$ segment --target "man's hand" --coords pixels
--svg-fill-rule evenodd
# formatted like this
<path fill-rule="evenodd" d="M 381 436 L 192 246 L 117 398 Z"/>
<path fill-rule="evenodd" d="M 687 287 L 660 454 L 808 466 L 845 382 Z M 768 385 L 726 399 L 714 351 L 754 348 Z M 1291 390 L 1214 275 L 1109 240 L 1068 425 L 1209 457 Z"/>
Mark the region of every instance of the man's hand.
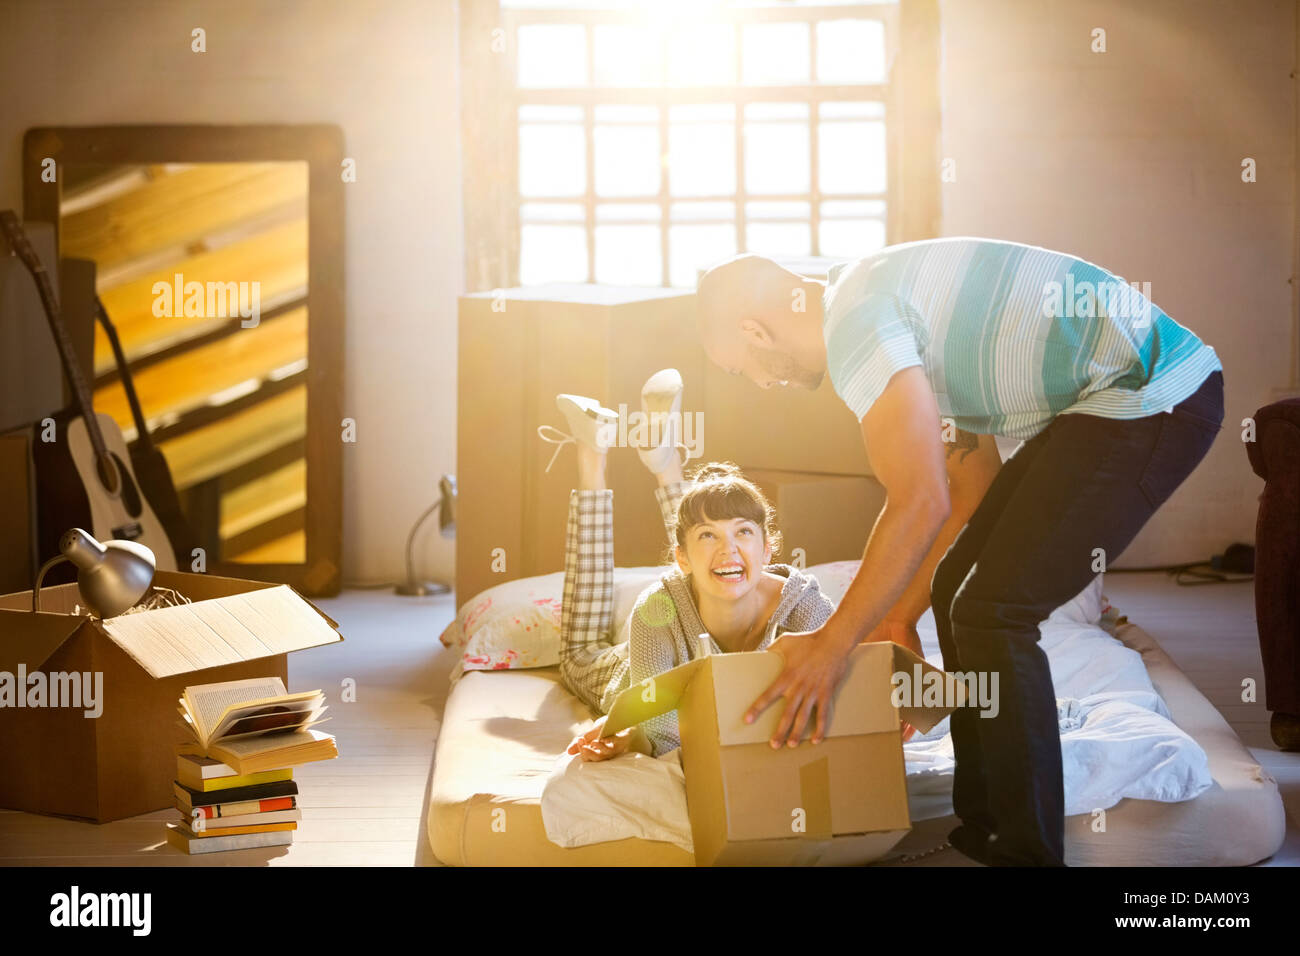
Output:
<path fill-rule="evenodd" d="M 770 741 L 774 749 L 784 745 L 797 746 L 812 714 L 816 712 L 816 722 L 811 739 L 814 744 L 822 742 L 829 724 L 834 693 L 844 674 L 853 643 L 846 645 L 844 636 L 829 621 L 819 629 L 808 632 L 789 632 L 774 640 L 767 650 L 780 654 L 785 663 L 782 672 L 745 714 L 745 723 L 751 723 L 770 705 L 780 698 L 786 699 L 786 706 Z"/>
<path fill-rule="evenodd" d="M 915 623 L 902 620 L 885 618 L 862 643 L 883 642 L 893 642 L 905 647 L 920 657 L 924 657 L 918 632 Z"/>
<path fill-rule="evenodd" d="M 857 573 L 831 619 L 815 631 L 785 634 L 768 647 L 782 655 L 785 667 L 774 683 L 756 700 L 744 717 L 750 723 L 779 697 L 787 702 L 771 742 L 774 747 L 797 745 L 814 711 L 817 719 L 812 736 L 813 744 L 823 740 L 829 724 L 833 696 L 854 646 L 877 629 L 912 581 L 951 512 L 936 399 L 923 369 L 915 365 L 896 372 L 860 423 L 869 464 L 886 493 L 886 503 L 874 527 Z"/>

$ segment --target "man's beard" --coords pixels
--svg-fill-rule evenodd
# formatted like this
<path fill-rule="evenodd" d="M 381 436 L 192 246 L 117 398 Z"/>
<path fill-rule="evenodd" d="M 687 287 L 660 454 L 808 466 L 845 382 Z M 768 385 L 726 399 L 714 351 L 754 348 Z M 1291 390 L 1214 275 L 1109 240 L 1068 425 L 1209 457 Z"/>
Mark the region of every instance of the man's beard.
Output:
<path fill-rule="evenodd" d="M 789 383 L 805 389 L 816 390 L 824 379 L 825 372 L 815 372 L 802 366 L 790 354 L 772 350 L 762 350 L 750 347 L 756 353 L 759 367 L 766 373 L 780 381 Z"/>

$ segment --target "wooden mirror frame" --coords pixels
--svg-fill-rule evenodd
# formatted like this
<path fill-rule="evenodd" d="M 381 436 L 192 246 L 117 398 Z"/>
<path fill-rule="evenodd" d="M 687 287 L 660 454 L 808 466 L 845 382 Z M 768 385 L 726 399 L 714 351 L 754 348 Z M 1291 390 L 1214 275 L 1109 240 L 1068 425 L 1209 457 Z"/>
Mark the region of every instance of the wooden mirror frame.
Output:
<path fill-rule="evenodd" d="M 308 332 L 305 541 L 306 559 L 303 564 L 258 564 L 224 561 L 208 562 L 207 573 L 284 583 L 307 595 L 336 595 L 341 583 L 342 511 L 342 418 L 344 346 L 344 210 L 341 165 L 344 158 L 342 129 L 332 124 L 297 125 L 181 125 L 30 128 L 23 143 L 24 219 L 52 223 L 57 233 L 60 225 L 62 175 L 52 183 L 41 179 L 46 160 L 54 159 L 56 172 L 67 165 L 137 165 L 175 163 L 300 162 L 308 163 Z"/>

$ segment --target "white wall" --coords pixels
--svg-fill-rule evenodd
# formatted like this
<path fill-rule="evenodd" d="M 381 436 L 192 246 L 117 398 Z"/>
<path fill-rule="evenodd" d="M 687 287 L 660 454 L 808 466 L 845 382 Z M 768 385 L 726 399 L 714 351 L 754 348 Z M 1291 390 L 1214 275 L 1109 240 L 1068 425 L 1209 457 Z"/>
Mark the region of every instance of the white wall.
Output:
<path fill-rule="evenodd" d="M 1250 473 L 1236 424 L 1289 383 L 1295 168 L 1295 4 L 1289 0 L 943 0 L 943 155 L 957 160 L 958 181 L 944 186 L 944 233 L 1013 239 L 1068 251 L 1151 285 L 1155 302 L 1215 347 L 1225 366 L 1228 405 L 1224 430 L 1206 460 L 1123 556 L 1129 566 L 1194 560 L 1252 536 L 1259 481 Z M 455 300 L 463 279 L 454 0 L 388 0 L 381 4 L 317 0 L 184 4 L 152 0 L 0 0 L 0 207 L 21 205 L 21 136 L 28 126 L 174 122 L 336 122 L 358 164 L 359 181 L 347 187 L 347 340 L 345 409 L 359 424 L 359 442 L 344 449 L 345 580 L 399 576 L 405 532 L 436 491 L 437 475 L 454 469 L 456 369 Z M 425 575 L 450 578 L 453 544 L 427 533 L 419 550 Z M 1246 155 L 1258 160 L 1258 183 L 1242 184 L 1239 164 Z M 190 30 L 206 28 L 208 53 L 190 53 Z M 1092 28 L 1106 29 L 1108 53 L 1090 53 Z"/>
<path fill-rule="evenodd" d="M 1208 457 L 1125 552 L 1121 565 L 1142 566 L 1199 560 L 1235 541 L 1252 542 L 1260 482 L 1249 469 L 1239 423 L 1288 384 L 1293 347 L 1291 287 L 1295 217 L 1295 133 L 1296 3 L 1288 0 L 943 0 L 941 11 L 943 38 L 943 156 L 956 159 L 957 181 L 944 185 L 944 235 L 987 235 L 1066 251 L 1111 269 L 1130 281 L 1150 282 L 1153 301 L 1217 350 L 1226 371 L 1225 425 Z M 1257 183 L 1241 182 L 1242 158 L 1257 160 Z M 1091 53 L 1092 29 L 1105 28 L 1107 53 Z"/>
<path fill-rule="evenodd" d="M 333 122 L 343 129 L 347 153 L 357 161 L 358 181 L 347 186 L 345 414 L 358 422 L 358 442 L 344 447 L 344 580 L 394 579 L 402 574 L 402 551 L 410 524 L 435 497 L 438 474 L 455 471 L 456 297 L 462 290 L 463 252 L 460 194 L 456 19 L 455 0 L 388 0 L 377 4 L 339 0 L 226 0 L 208 3 L 178 3 L 165 0 L 0 0 L 0 207 L 21 208 L 21 140 L 31 126 L 108 124 Z M 454 554 L 452 542 L 430 534 L 420 540 L 421 571 L 450 580 Z M 206 29 L 207 53 L 191 53 L 191 29 Z"/>

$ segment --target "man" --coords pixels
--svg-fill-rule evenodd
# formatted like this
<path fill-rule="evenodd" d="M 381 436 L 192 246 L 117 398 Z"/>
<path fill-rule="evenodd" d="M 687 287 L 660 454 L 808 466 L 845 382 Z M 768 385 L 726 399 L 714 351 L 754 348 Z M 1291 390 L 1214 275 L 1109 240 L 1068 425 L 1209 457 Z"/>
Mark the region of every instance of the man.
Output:
<path fill-rule="evenodd" d="M 999 673 L 1000 707 L 992 719 L 962 706 L 951 717 L 956 763 L 953 802 L 960 823 L 949 839 L 964 854 L 989 865 L 1064 865 L 1064 797 L 1055 693 L 1037 625 L 1093 579 L 1099 560 L 1115 559 L 1208 451 L 1223 418 L 1221 367 L 1215 352 L 1118 277 L 1076 257 L 1018 243 L 972 238 L 949 238 L 903 244 L 831 270 L 827 285 L 801 278 L 762 256 L 743 256 L 710 270 L 699 284 L 700 332 L 710 360 L 765 387 L 790 384 L 815 389 L 828 371 L 835 391 L 859 419 L 871 468 L 888 496 L 864 552 L 861 567 L 835 614 L 818 631 L 784 635 L 770 646 L 786 660 L 782 674 L 745 715 L 749 722 L 780 697 L 787 702 L 771 744 L 796 746 L 814 714 L 813 744 L 826 732 L 833 694 L 853 646 L 864 640 L 892 640 L 919 650 L 915 623 L 932 603 L 946 670 Z M 994 435 L 1024 440 L 1001 465 Z"/>

